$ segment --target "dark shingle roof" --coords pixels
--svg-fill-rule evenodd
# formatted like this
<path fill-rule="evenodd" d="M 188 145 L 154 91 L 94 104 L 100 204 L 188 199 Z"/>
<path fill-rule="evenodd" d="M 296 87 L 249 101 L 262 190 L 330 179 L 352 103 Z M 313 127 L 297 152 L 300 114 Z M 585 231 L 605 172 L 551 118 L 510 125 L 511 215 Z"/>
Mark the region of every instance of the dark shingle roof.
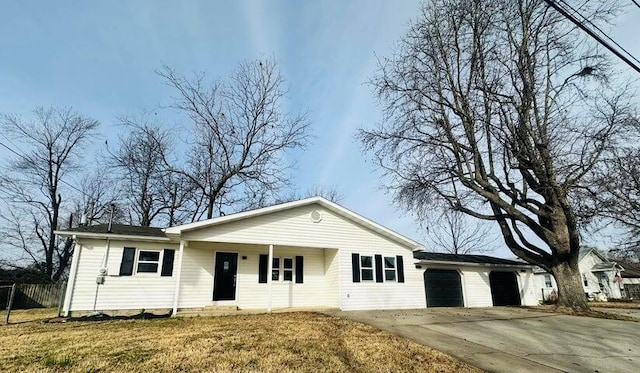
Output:
<path fill-rule="evenodd" d="M 459 254 L 438 253 L 430 252 L 414 252 L 414 258 L 416 259 L 430 261 L 451 262 L 462 263 L 485 264 L 505 265 L 526 266 L 530 266 L 530 264 L 522 262 L 483 255 Z"/>
<path fill-rule="evenodd" d="M 152 227 L 138 226 L 119 224 L 112 224 L 111 231 L 108 231 L 108 224 L 99 224 L 101 225 L 85 226 L 81 226 L 65 230 L 61 230 L 61 232 L 69 232 L 101 234 L 108 234 L 133 236 L 156 237 L 166 237 L 166 235 L 162 228 Z"/>
<path fill-rule="evenodd" d="M 627 261 L 618 261 L 617 263 L 623 267 L 625 270 L 621 272 L 623 278 L 640 278 L 640 263 L 636 263 Z"/>

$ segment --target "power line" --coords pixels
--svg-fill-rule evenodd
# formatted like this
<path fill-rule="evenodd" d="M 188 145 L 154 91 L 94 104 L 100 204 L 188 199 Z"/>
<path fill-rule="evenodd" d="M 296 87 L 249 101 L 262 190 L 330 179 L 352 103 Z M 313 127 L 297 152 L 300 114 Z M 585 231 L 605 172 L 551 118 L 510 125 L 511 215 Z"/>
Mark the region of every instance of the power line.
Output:
<path fill-rule="evenodd" d="M 1 142 L 0 143 L 1 147 L 2 146 L 14 154 L 18 156 L 22 156 L 24 155 L 20 154 L 8 146 Z"/>
<path fill-rule="evenodd" d="M 639 3 L 635 0 L 631 0 L 639 9 L 640 7 L 640 3 Z"/>
<path fill-rule="evenodd" d="M 584 31 L 607 49 L 614 54 L 623 61 L 629 66 L 639 73 L 640 73 L 640 68 L 636 65 L 628 58 L 622 54 L 599 36 L 562 8 L 552 0 L 544 0 L 549 6 L 553 8 L 570 21 L 575 25 Z"/>
<path fill-rule="evenodd" d="M 91 198 L 91 196 L 86 193 L 79 188 L 73 185 L 61 178 L 59 178 L 59 181 L 64 184 L 73 189 L 79 192 L 85 196 Z M 0 141 L 0 146 L 1 146 L 8 150 L 19 157 L 25 157 L 25 155 L 20 153 L 7 145 L 4 143 Z"/>
<path fill-rule="evenodd" d="M 562 3 L 576 14 L 582 18 L 582 19 L 590 24 L 603 35 L 629 56 L 637 62 L 640 63 L 640 60 L 639 60 L 623 47 L 613 39 L 604 31 L 590 20 L 581 14 L 578 10 L 574 8 L 568 3 L 564 0 L 560 0 L 561 4 Z M 631 0 L 634 1 L 636 0 Z"/>

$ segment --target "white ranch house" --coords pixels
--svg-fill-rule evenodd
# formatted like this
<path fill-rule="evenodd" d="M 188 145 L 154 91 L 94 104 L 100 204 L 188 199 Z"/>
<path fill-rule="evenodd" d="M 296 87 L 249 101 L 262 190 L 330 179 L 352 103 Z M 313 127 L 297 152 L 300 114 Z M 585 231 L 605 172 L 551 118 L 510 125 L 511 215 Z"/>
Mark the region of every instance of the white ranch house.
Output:
<path fill-rule="evenodd" d="M 65 315 L 99 311 L 148 310 L 170 310 L 174 314 L 182 310 L 223 307 L 231 307 L 245 310 L 310 309 L 331 308 L 345 310 L 424 308 L 428 306 L 446 305 L 447 291 L 462 294 L 455 299 L 462 306 L 489 306 L 496 304 L 491 292 L 501 291 L 490 277 L 492 272 L 508 272 L 506 289 L 513 294 L 514 285 L 520 297 L 517 304 L 530 305 L 535 304 L 532 267 L 515 262 L 497 264 L 488 259 L 483 263 L 470 263 L 462 258 L 446 261 L 432 261 L 414 258 L 414 251 L 422 247 L 418 243 L 321 197 L 320 196 L 165 229 L 122 225 L 97 225 L 56 232 L 59 236 L 72 237 L 76 244 L 64 304 Z M 444 289 L 439 296 L 432 291 L 437 287 Z M 425 280 L 441 285 L 425 286 Z"/>

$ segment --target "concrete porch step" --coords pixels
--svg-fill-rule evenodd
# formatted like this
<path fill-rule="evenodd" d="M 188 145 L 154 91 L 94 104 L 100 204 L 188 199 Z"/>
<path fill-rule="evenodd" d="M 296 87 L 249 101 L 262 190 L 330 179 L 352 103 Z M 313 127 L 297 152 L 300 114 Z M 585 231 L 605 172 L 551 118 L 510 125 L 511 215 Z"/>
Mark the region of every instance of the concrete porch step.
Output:
<path fill-rule="evenodd" d="M 233 315 L 243 313 L 238 307 L 234 305 L 224 306 L 211 305 L 200 308 L 180 309 L 175 316 L 182 317 L 211 316 L 218 316 Z"/>
<path fill-rule="evenodd" d="M 210 305 L 202 308 L 205 311 L 238 311 L 239 309 L 237 305 Z"/>
<path fill-rule="evenodd" d="M 176 315 L 178 317 L 216 316 L 239 315 L 245 315 L 269 313 L 268 309 L 240 309 L 236 306 L 214 306 L 213 305 L 199 308 L 179 309 Z M 275 313 L 300 312 L 324 312 L 339 311 L 339 308 L 329 307 L 286 307 L 284 308 L 275 308 L 270 312 Z"/>

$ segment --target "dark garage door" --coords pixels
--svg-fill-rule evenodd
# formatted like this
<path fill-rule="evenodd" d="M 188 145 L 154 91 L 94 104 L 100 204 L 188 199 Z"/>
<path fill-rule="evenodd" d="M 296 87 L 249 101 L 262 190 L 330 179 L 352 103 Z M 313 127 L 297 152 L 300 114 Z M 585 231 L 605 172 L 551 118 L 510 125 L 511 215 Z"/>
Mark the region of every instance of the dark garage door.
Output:
<path fill-rule="evenodd" d="M 510 272 L 492 271 L 489 276 L 492 298 L 494 306 L 517 306 L 521 305 L 520 293 L 519 292 L 517 277 L 515 272 Z"/>
<path fill-rule="evenodd" d="M 428 269 L 424 273 L 424 278 L 427 302 L 427 307 L 460 307 L 464 306 L 462 288 L 460 276 L 458 272 L 454 270 Z"/>

